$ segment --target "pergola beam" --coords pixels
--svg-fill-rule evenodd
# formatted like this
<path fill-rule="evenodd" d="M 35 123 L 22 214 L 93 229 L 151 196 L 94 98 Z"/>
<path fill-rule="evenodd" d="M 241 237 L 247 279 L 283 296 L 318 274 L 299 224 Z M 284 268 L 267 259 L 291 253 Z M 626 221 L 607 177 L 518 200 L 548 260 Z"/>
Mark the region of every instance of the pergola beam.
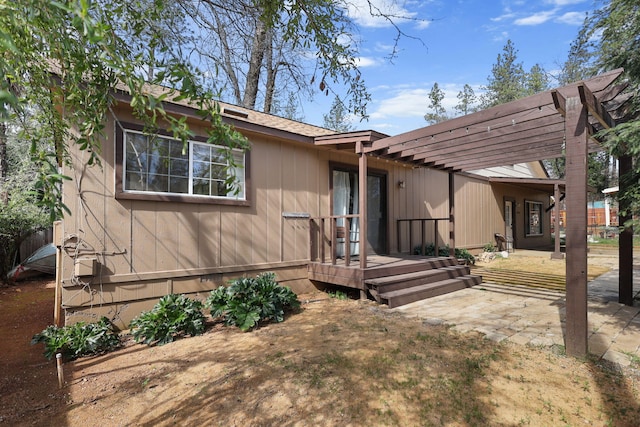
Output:
<path fill-rule="evenodd" d="M 592 92 L 584 85 L 579 85 L 578 90 L 581 102 L 586 106 L 590 114 L 606 129 L 615 127 L 615 121 Z"/>
<path fill-rule="evenodd" d="M 485 131 L 478 135 L 465 136 L 457 139 L 453 138 L 426 144 L 422 147 L 402 151 L 403 155 L 413 154 L 417 158 L 423 158 L 436 156 L 442 154 L 454 154 L 468 151 L 468 149 L 479 152 L 494 147 L 500 146 L 504 147 L 504 143 L 511 142 L 521 145 L 527 145 L 521 141 L 547 134 L 556 134 L 563 131 L 564 127 L 562 118 L 557 115 L 546 117 L 538 122 L 529 122 L 511 125 L 507 127 Z M 517 140 L 513 141 L 516 134 Z"/>
<path fill-rule="evenodd" d="M 463 137 L 466 132 L 478 131 L 500 125 L 510 125 L 515 120 L 517 124 L 534 116 L 536 110 L 544 115 L 555 113 L 552 91 L 544 92 L 481 111 L 456 118 L 394 136 L 375 141 L 366 151 L 373 152 L 384 149 L 390 154 L 396 152 L 418 147 L 426 143 L 425 139 L 442 134 L 452 133 L 452 137 Z M 608 88 L 622 73 L 623 69 L 617 69 L 603 74 L 586 81 L 592 92 L 596 94 Z M 556 90 L 558 94 L 562 94 L 574 91 L 577 86 L 586 82 L 577 82 Z"/>

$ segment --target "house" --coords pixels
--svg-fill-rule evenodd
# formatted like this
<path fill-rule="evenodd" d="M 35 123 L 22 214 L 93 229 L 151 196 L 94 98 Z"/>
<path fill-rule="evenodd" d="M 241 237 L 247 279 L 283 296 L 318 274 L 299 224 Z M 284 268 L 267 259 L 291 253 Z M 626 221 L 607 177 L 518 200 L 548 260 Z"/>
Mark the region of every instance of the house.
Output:
<path fill-rule="evenodd" d="M 275 272 L 279 281 L 300 294 L 323 282 L 352 287 L 383 301 L 384 276 L 415 273 L 415 265 L 424 270 L 425 260 L 408 259 L 415 249 L 428 243 L 477 250 L 493 240 L 495 233 L 510 233 L 516 248 L 538 248 L 550 246 L 550 196 L 564 188 L 564 183 L 548 179 L 536 161 L 562 154 L 562 150 L 520 154 L 514 147 L 525 148 L 545 135 L 558 144 L 559 125 L 544 118 L 560 117 L 549 92 L 531 99 L 535 117 L 517 123 L 522 101 L 488 113 L 481 112 L 392 137 L 371 130 L 341 133 L 221 103 L 221 116 L 249 139 L 251 150 L 232 153 L 237 167 L 229 171 L 219 148 L 202 143 L 207 125 L 183 102 L 167 102 L 166 111 L 186 117 L 195 135 L 184 154 L 182 144 L 161 132 L 154 139 L 146 135 L 133 115 L 125 93 L 118 93 L 118 102 L 106 124 L 101 154 L 102 167 L 85 165 L 86 152 L 71 151 L 72 165 L 62 171 L 73 179 L 63 187 L 63 200 L 71 212 L 57 229 L 55 243 L 63 248 L 59 270 L 60 296 L 66 322 L 89 321 L 104 315 L 123 328 L 139 312 L 150 309 L 163 294 L 183 293 L 201 297 L 234 278 L 269 271 Z M 430 267 L 445 271 L 444 281 L 460 280 L 458 286 L 476 285 L 479 279 L 460 269 L 455 259 L 439 256 Z M 223 184 L 230 172 L 238 181 L 237 191 L 231 191 Z M 596 92 L 608 86 L 613 78 L 595 81 Z"/>

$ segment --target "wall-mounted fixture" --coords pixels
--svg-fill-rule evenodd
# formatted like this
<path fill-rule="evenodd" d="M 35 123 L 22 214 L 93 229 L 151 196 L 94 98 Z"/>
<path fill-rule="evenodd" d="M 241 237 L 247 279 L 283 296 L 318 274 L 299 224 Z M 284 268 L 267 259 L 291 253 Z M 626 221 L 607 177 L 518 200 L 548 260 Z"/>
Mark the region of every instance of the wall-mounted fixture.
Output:
<path fill-rule="evenodd" d="M 398 188 L 403 189 L 406 187 L 406 184 L 404 180 L 400 180 L 399 182 L 398 180 Z"/>

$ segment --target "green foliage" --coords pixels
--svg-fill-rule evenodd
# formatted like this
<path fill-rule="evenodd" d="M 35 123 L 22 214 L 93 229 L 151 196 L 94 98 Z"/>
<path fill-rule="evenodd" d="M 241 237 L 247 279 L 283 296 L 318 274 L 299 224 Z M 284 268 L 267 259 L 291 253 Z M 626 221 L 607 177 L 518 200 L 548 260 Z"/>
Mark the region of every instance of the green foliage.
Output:
<path fill-rule="evenodd" d="M 474 112 L 476 109 L 475 104 L 477 100 L 475 93 L 472 88 L 469 84 L 465 84 L 462 91 L 458 93 L 457 97 L 459 101 L 457 105 L 453 108 L 461 114 L 464 115 Z"/>
<path fill-rule="evenodd" d="M 331 129 L 337 132 L 348 132 L 353 130 L 347 109 L 338 96 L 336 96 L 331 106 L 329 113 L 323 116 L 324 123 L 324 127 Z"/>
<path fill-rule="evenodd" d="M 455 248 L 454 254 L 457 259 L 464 259 L 467 264 L 475 265 L 475 258 L 467 249 L 461 248 Z M 435 256 L 435 247 L 434 243 L 430 243 L 425 246 L 424 254 L 421 246 L 414 247 L 413 253 L 416 255 Z M 438 252 L 438 256 L 444 257 L 448 257 L 450 251 L 449 244 L 444 246 L 440 246 Z"/>
<path fill-rule="evenodd" d="M 483 251 L 486 252 L 495 252 L 497 249 L 494 243 L 490 242 L 483 246 Z"/>
<path fill-rule="evenodd" d="M 243 331 L 247 331 L 255 327 L 260 322 L 266 321 L 283 322 L 286 310 L 298 308 L 300 304 L 295 293 L 290 288 L 281 286 L 276 281 L 275 273 L 270 273 L 261 274 L 254 278 L 242 278 L 232 281 L 228 287 L 221 287 L 213 291 L 207 299 L 205 305 L 210 311 L 214 318 L 223 318 L 226 325 L 237 326 Z"/>
<path fill-rule="evenodd" d="M 482 108 L 486 108 L 506 103 L 517 99 L 523 96 L 523 91 L 525 78 L 525 74 L 522 63 L 517 61 L 517 50 L 511 40 L 508 40 L 506 44 L 503 48 L 503 53 L 498 55 L 496 62 L 492 67 L 492 73 L 488 78 L 488 85 L 484 88 L 486 91 L 482 98 Z"/>
<path fill-rule="evenodd" d="M 36 172 L 29 161 L 29 147 L 24 144 L 13 131 L 0 125 L 0 138 L 6 137 L 7 169 L 7 177 L 0 180 L 0 280 L 5 280 L 8 272 L 13 265 L 20 244 L 31 234 L 51 226 L 51 218 L 46 208 L 38 205 L 39 194 L 36 190 L 35 181 Z"/>
<path fill-rule="evenodd" d="M 445 95 L 444 91 L 440 88 L 436 81 L 432 87 L 428 97 L 430 102 L 428 108 L 432 111 L 424 115 L 425 120 L 430 124 L 435 124 L 447 120 L 448 116 L 445 107 L 442 105 Z"/>
<path fill-rule="evenodd" d="M 203 304 L 199 301 L 190 299 L 184 295 L 171 294 L 162 297 L 152 309 L 142 313 L 131 321 L 130 326 L 131 332 L 136 342 L 142 342 L 148 345 L 163 345 L 173 341 L 177 336 L 188 335 L 193 336 L 203 334 L 205 327 L 205 318 L 202 312 Z"/>
<path fill-rule="evenodd" d="M 44 343 L 45 349 L 44 354 L 47 359 L 52 359 L 57 353 L 61 353 L 64 360 L 73 360 L 82 356 L 106 352 L 110 351 L 120 346 L 121 343 L 119 335 L 114 331 L 112 323 L 105 317 L 102 317 L 98 323 L 88 323 L 80 322 L 72 325 L 59 328 L 55 326 L 49 326 L 41 332 L 33 336 L 30 344 Z"/>
<path fill-rule="evenodd" d="M 627 112 L 628 116 L 637 115 L 640 110 L 640 99 L 638 90 L 640 86 L 640 6 L 636 0 L 613 0 L 605 2 L 587 19 L 580 34 L 585 38 L 592 41 L 586 48 L 594 65 L 594 69 L 605 71 L 622 67 L 625 71 L 625 77 L 629 85 L 626 90 L 634 96 Z M 623 155 L 630 156 L 633 161 L 631 173 L 620 177 L 621 191 L 618 195 L 622 214 L 635 215 L 636 221 L 631 220 L 627 225 L 639 225 L 638 216 L 640 212 L 640 120 L 635 119 L 599 133 L 595 136 L 604 138 L 605 146 L 610 154 L 619 157 Z"/>
<path fill-rule="evenodd" d="M 344 292 L 339 290 L 334 291 L 328 292 L 329 296 L 332 298 L 334 298 L 340 300 L 348 300 L 349 298 L 347 294 L 347 293 Z"/>
<path fill-rule="evenodd" d="M 24 126 L 23 133 L 26 141 L 31 144 L 31 159 L 38 172 L 39 203 L 49 207 L 52 217 L 59 217 L 67 211 L 60 198 L 61 184 L 66 178 L 58 173 L 58 163 L 69 160 L 69 147 L 74 145 L 85 152 L 88 165 L 99 164 L 99 142 L 104 133 L 106 115 L 114 101 L 116 83 L 131 94 L 131 107 L 152 133 L 160 121 L 173 132 L 173 136 L 185 142 L 191 134 L 184 120 L 169 114 L 164 109 L 162 101 L 171 98 L 189 101 L 211 122 L 208 140 L 222 146 L 244 148 L 247 140 L 222 121 L 212 94 L 202 89 L 202 76 L 195 68 L 173 56 L 168 46 L 162 44 L 164 36 L 154 24 L 166 16 L 166 1 L 154 1 L 153 7 L 136 9 L 136 2 L 97 2 L 66 0 L 57 2 L 34 0 L 22 0 L 15 2 L 1 2 L 0 7 L 0 43 L 3 55 L 0 65 L 0 122 L 7 122 L 30 112 L 36 115 L 35 126 Z M 150 93 L 146 88 L 145 76 L 139 71 L 151 67 L 155 70 L 148 82 L 170 87 L 163 93 Z M 125 33 L 132 39 L 144 39 L 150 43 L 132 46 L 120 36 Z M 40 149 L 36 144 L 47 140 L 54 151 Z"/>

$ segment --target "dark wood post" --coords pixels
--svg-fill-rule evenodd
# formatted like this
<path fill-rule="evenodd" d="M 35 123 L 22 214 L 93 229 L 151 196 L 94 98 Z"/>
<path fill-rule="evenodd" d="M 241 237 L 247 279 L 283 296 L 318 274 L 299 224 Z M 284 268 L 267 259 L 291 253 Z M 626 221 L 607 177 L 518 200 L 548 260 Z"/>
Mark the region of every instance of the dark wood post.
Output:
<path fill-rule="evenodd" d="M 449 237 L 450 245 L 449 255 L 454 258 L 455 254 L 455 186 L 454 173 L 450 171 L 448 176 L 449 198 Z"/>
<path fill-rule="evenodd" d="M 624 226 L 625 222 L 631 219 L 631 215 L 619 215 L 619 225 L 622 229 L 619 236 L 619 302 L 629 306 L 633 306 L 633 228 Z M 619 158 L 619 195 L 623 194 L 630 184 L 633 162 L 632 157 L 628 155 L 624 155 Z M 619 198 L 619 212 L 628 211 L 629 206 L 628 202 Z"/>
<path fill-rule="evenodd" d="M 561 253 L 560 244 L 560 197 L 559 184 L 555 182 L 554 187 L 554 198 L 555 202 L 554 211 L 554 251 L 551 255 L 551 259 L 564 259 L 564 254 Z"/>
<path fill-rule="evenodd" d="M 565 339 L 566 353 L 571 356 L 582 357 L 588 354 L 587 291 L 587 180 L 588 136 L 587 132 L 588 118 L 587 108 L 583 105 L 578 96 L 566 98 L 565 134 L 566 142 L 566 202 L 567 222 L 565 226 L 566 234 L 566 331 Z"/>
<path fill-rule="evenodd" d="M 359 238 L 360 268 L 365 269 L 367 265 L 367 157 L 364 151 L 363 142 L 357 142 L 356 151 L 359 156 L 359 213 L 360 211 Z"/>

